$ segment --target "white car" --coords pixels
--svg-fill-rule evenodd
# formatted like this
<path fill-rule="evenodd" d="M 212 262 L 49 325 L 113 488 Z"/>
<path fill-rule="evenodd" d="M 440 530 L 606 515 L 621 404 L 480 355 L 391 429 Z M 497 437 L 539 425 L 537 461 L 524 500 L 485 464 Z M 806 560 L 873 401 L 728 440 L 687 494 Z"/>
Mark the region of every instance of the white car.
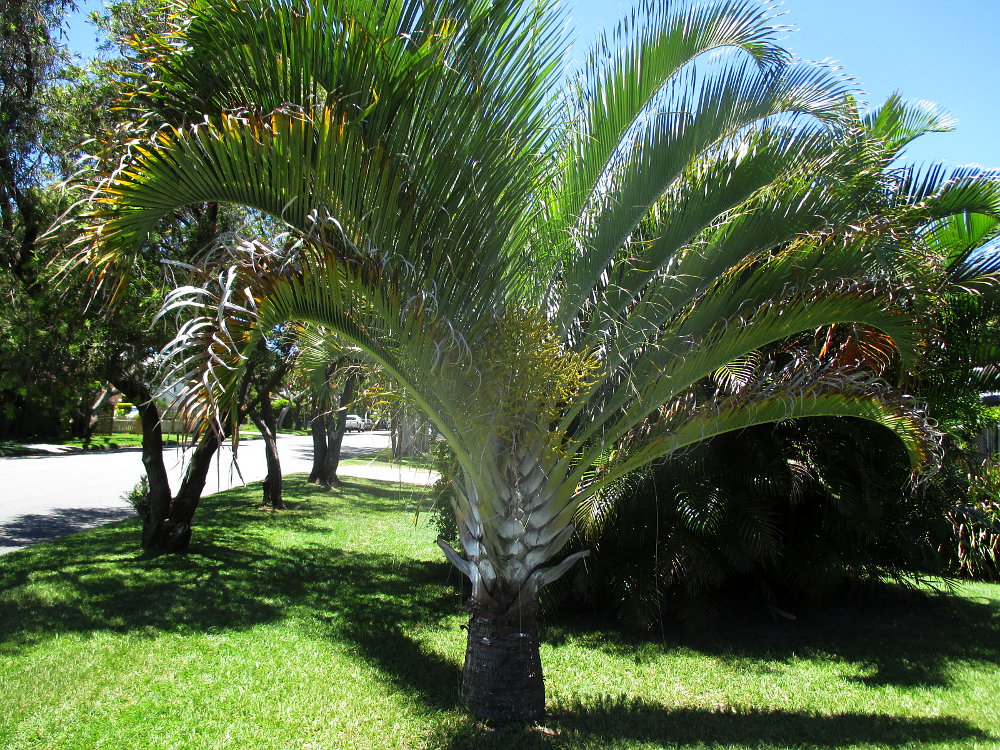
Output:
<path fill-rule="evenodd" d="M 345 432 L 355 431 L 360 432 L 364 430 L 364 422 L 360 416 L 351 414 L 346 415 L 346 425 Z"/>

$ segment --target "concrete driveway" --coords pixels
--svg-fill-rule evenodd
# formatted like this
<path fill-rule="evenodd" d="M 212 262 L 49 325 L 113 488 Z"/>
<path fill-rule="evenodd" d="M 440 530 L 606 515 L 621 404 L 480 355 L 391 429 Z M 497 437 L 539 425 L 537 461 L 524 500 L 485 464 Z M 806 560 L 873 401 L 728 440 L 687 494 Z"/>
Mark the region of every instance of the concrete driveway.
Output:
<path fill-rule="evenodd" d="M 143 472 L 140 450 L 134 450 L 0 458 L 0 554 L 44 541 L 132 516 L 135 512 L 120 497 L 137 483 Z M 241 442 L 238 455 L 239 474 L 233 464 L 231 452 L 227 446 L 216 456 L 204 491 L 206 495 L 266 477 L 263 440 Z M 311 469 L 312 445 L 310 436 L 279 436 L 279 451 L 284 474 L 307 472 Z M 345 434 L 341 458 L 357 457 L 389 445 L 389 435 L 386 431 Z M 168 448 L 163 452 L 172 488 L 177 489 L 184 466 L 184 454 L 179 448 Z"/>

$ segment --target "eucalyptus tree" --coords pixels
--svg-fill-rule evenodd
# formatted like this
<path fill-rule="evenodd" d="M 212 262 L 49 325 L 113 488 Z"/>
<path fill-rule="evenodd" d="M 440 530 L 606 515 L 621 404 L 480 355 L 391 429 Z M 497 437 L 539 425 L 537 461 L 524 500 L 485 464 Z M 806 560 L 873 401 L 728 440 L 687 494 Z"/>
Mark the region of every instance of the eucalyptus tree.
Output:
<path fill-rule="evenodd" d="M 187 337 L 185 362 L 208 413 L 231 413 L 248 353 L 268 328 L 292 319 L 325 326 L 365 352 L 419 405 L 458 457 L 454 507 L 464 554 L 442 544 L 445 554 L 471 581 L 470 619 L 462 694 L 478 716 L 531 719 L 545 710 L 535 613 L 536 592 L 569 569 L 583 552 L 557 562 L 580 502 L 638 466 L 715 434 L 793 416 L 852 415 L 883 422 L 900 435 L 916 465 L 930 453 L 918 416 L 884 398 L 872 383 L 846 379 L 810 363 L 732 394 L 703 394 L 703 377 L 795 332 L 852 320 L 885 333 L 906 357 L 914 343 L 909 320 L 871 284 L 853 279 L 863 263 L 857 253 L 811 242 L 810 234 L 850 219 L 856 198 L 843 185 L 859 164 L 836 145 L 843 137 L 845 84 L 826 69 L 792 64 L 777 43 L 771 11 L 754 1 L 725 0 L 697 8 L 678 2 L 647 2 L 596 45 L 577 75 L 565 78 L 562 19 L 548 4 L 523 0 L 467 1 L 251 0 L 241 3 L 199 2 L 169 35 L 154 38 L 153 80 L 133 97 L 135 127 L 120 140 L 128 152 L 120 166 L 91 189 L 90 228 L 78 241 L 80 262 L 112 284 L 120 282 L 130 254 L 162 217 L 181 205 L 202 201 L 237 202 L 275 216 L 299 242 L 279 253 L 246 252 L 210 297 L 191 297 L 203 309 L 203 335 Z"/>

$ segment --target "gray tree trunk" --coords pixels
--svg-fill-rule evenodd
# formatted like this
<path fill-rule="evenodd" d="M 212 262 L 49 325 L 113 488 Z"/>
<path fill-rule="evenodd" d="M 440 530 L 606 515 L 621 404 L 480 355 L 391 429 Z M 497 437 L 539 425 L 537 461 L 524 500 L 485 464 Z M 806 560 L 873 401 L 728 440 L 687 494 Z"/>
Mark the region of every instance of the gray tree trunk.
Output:
<path fill-rule="evenodd" d="M 337 475 L 343 438 L 346 428 L 346 408 L 353 402 L 356 389 L 361 377 L 356 374 L 350 374 L 346 380 L 339 402 L 339 409 L 334 415 L 327 414 L 322 417 L 325 431 L 325 445 L 318 448 L 324 455 L 319 461 L 314 453 L 313 469 L 309 479 L 329 488 L 340 483 Z M 315 428 L 316 422 L 314 420 L 314 451 L 317 447 L 317 439 L 315 435 Z"/>
<path fill-rule="evenodd" d="M 203 435 L 190 457 L 179 490 L 170 503 L 169 515 L 163 524 L 151 550 L 157 554 L 186 552 L 189 547 L 192 531 L 192 521 L 203 491 L 212 460 L 224 437 L 213 429 Z"/>
<path fill-rule="evenodd" d="M 282 476 L 276 438 L 277 434 L 277 425 L 272 405 L 269 398 L 265 397 L 261 401 L 259 410 L 250 410 L 250 417 L 261 433 L 265 443 L 265 457 L 267 468 L 267 474 L 263 484 L 263 502 L 265 506 L 278 510 L 286 507 L 283 501 Z"/>
<path fill-rule="evenodd" d="M 145 392 L 135 405 L 139 412 L 142 431 L 142 461 L 148 483 L 148 491 L 144 508 L 140 508 L 140 514 L 143 524 L 141 543 L 143 550 L 155 553 L 163 533 L 163 527 L 169 515 L 171 499 L 171 490 L 163 459 L 163 448 L 161 418 L 158 408 L 149 393 L 143 388 Z"/>

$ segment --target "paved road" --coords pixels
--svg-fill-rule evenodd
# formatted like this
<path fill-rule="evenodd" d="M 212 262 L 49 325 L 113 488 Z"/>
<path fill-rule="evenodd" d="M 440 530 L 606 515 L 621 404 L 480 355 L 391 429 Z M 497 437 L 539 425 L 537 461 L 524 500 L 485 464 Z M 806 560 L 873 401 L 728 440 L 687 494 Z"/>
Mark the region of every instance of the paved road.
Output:
<path fill-rule="evenodd" d="M 136 450 L 0 458 L 0 554 L 134 515 L 132 508 L 120 497 L 136 484 L 143 472 L 140 452 Z M 309 436 L 279 436 L 279 450 L 283 473 L 309 472 L 313 451 Z M 227 447 L 216 456 L 204 492 L 210 494 L 243 484 L 233 465 L 231 452 Z M 242 442 L 238 451 L 240 473 L 246 482 L 258 481 L 266 476 L 263 440 Z M 351 458 L 390 445 L 388 432 L 369 432 L 344 435 L 342 458 Z M 178 448 L 167 448 L 164 454 L 172 489 L 178 486 L 183 469 L 184 455 Z"/>

